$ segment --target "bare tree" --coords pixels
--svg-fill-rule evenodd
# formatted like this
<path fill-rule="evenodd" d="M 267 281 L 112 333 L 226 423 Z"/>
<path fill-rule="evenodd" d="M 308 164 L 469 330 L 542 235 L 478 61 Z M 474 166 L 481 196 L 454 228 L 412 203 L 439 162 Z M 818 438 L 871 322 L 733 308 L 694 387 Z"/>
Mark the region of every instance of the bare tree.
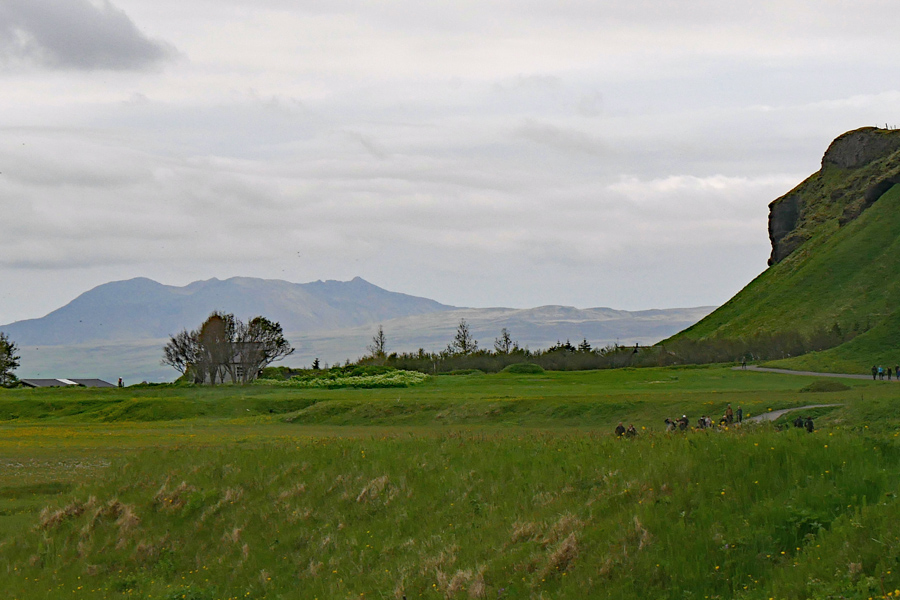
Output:
<path fill-rule="evenodd" d="M 372 338 L 372 343 L 367 348 L 367 349 L 374 360 L 380 364 L 383 364 L 386 354 L 386 337 L 384 333 L 382 325 L 379 324 L 377 332 Z"/>
<path fill-rule="evenodd" d="M 187 331 L 186 329 L 181 332 L 171 337 L 169 341 L 164 348 L 164 356 L 162 360 L 162 364 L 171 366 L 184 375 L 189 369 L 194 368 L 200 363 L 200 353 L 199 340 L 196 331 Z"/>
<path fill-rule="evenodd" d="M 507 328 L 501 328 L 500 337 L 495 339 L 494 344 L 495 351 L 500 354 L 509 354 L 513 349 L 517 347 L 517 344 L 512 340 L 511 335 Z"/>
<path fill-rule="evenodd" d="M 478 346 L 477 342 L 474 338 L 465 319 L 461 319 L 458 326 L 454 339 L 448 346 L 448 351 L 452 354 L 470 354 L 478 350 Z"/>
<path fill-rule="evenodd" d="M 13 385 L 17 380 L 13 372 L 20 365 L 19 361 L 20 357 L 17 353 L 18 349 L 15 343 L 11 341 L 6 334 L 0 332 L 0 386 L 3 387 Z"/>

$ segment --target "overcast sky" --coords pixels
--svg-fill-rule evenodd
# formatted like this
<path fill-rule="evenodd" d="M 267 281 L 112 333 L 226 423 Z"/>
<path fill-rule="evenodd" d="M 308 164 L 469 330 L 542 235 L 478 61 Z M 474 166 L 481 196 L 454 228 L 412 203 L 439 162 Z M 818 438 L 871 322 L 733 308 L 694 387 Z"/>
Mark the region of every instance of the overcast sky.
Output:
<path fill-rule="evenodd" d="M 760 0 L 735 4 L 718 0 L 393 1 L 371 0 L 0 0 L 0 323 L 43 315 L 97 284 L 143 275 L 174 286 L 212 277 L 251 276 L 295 281 L 362 277 L 383 287 L 456 305 L 527 307 L 548 304 L 635 309 L 721 304 L 767 267 L 767 204 L 815 171 L 828 142 L 847 129 L 900 122 L 900 36 L 891 25 L 900 22 L 897 0 Z"/>

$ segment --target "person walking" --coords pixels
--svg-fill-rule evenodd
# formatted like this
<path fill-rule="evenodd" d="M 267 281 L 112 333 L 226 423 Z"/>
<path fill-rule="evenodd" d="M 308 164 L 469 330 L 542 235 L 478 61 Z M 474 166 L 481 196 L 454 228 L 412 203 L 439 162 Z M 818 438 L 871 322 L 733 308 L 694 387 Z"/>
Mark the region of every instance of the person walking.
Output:
<path fill-rule="evenodd" d="M 871 371 L 873 380 L 876 380 L 877 376 L 877 367 L 873 365 Z"/>
<path fill-rule="evenodd" d="M 728 425 L 732 424 L 734 419 L 734 413 L 730 403 L 728 403 L 725 412 L 725 420 Z"/>
<path fill-rule="evenodd" d="M 743 410 L 741 406 L 740 405 L 737 409 L 736 414 L 738 424 L 742 423 L 743 417 Z"/>
<path fill-rule="evenodd" d="M 814 430 L 814 424 L 812 418 L 808 415 L 805 420 L 805 428 L 808 433 L 812 433 Z"/>

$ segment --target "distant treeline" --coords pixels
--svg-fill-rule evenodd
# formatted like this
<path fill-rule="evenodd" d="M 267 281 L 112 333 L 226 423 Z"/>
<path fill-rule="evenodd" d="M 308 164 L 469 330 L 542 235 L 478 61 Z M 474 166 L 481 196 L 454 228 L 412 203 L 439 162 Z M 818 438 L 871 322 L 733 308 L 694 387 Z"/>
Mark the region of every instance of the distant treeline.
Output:
<path fill-rule="evenodd" d="M 479 349 L 473 343 L 464 352 L 458 343 L 458 338 L 443 351 L 430 352 L 420 349 L 415 352 L 386 353 L 377 351 L 379 346 L 384 348 L 384 333 L 380 330 L 375 339 L 382 343 L 369 347 L 370 353 L 355 363 L 361 365 L 380 365 L 432 374 L 450 373 L 475 369 L 486 372 L 499 372 L 509 365 L 525 363 L 536 364 L 546 370 L 569 371 L 632 367 L 641 367 L 771 360 L 796 356 L 813 351 L 820 351 L 842 344 L 856 335 L 856 331 L 844 333 L 837 324 L 830 328 L 819 328 L 807 335 L 794 331 L 775 333 L 762 333 L 739 338 L 714 338 L 701 340 L 681 339 L 653 346 L 628 346 L 615 344 L 595 349 L 585 340 L 576 346 L 567 341 L 543 350 L 523 349 L 510 340 L 506 331 L 501 332 L 493 350 Z"/>

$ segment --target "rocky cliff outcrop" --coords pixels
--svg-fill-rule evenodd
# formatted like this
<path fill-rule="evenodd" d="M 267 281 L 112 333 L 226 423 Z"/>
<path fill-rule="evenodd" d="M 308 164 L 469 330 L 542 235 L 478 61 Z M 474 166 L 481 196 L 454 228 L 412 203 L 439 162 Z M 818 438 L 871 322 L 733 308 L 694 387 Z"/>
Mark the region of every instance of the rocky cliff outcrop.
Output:
<path fill-rule="evenodd" d="M 800 212 L 801 197 L 799 193 L 790 193 L 769 204 L 768 228 L 770 240 L 772 245 L 772 251 L 768 263 L 770 265 L 777 263 L 790 254 L 804 240 L 795 235 L 790 239 L 786 239 L 796 228 L 799 220 Z"/>
<path fill-rule="evenodd" d="M 856 169 L 864 166 L 876 160 L 887 156 L 900 149 L 900 131 L 867 127 L 848 132 L 838 137 L 830 144 L 823 157 L 822 162 L 823 169 L 832 166 L 845 169 Z"/>
<path fill-rule="evenodd" d="M 831 143 L 823 156 L 821 169 L 790 192 L 769 204 L 769 234 L 772 250 L 768 263 L 772 265 L 781 262 L 815 234 L 819 225 L 834 218 L 842 226 L 855 219 L 895 184 L 900 183 L 900 131 L 867 127 L 844 133 Z"/>

